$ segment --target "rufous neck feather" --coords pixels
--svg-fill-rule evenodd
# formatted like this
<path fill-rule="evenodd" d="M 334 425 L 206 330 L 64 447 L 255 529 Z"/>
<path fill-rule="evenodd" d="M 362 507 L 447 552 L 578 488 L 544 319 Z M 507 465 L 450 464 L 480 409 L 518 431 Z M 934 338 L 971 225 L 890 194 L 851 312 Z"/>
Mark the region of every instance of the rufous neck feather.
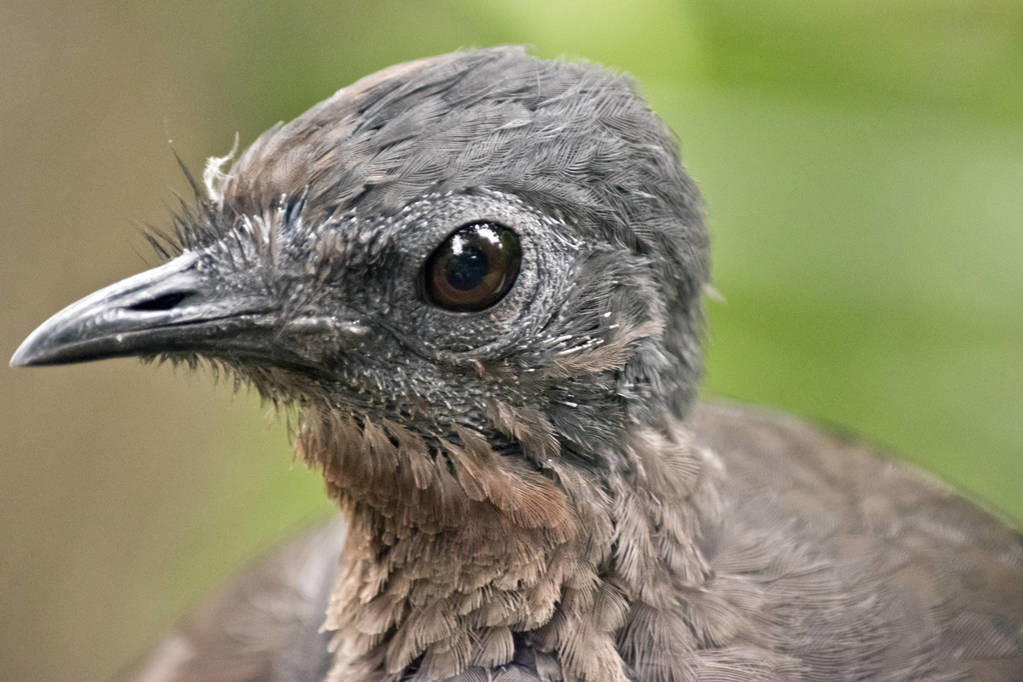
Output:
<path fill-rule="evenodd" d="M 537 665 L 558 665 L 565 680 L 623 680 L 651 657 L 651 642 L 631 635 L 634 630 L 687 634 L 659 644 L 658 660 L 683 660 L 701 635 L 690 630 L 692 604 L 682 603 L 678 595 L 701 588 L 710 573 L 696 542 L 704 526 L 713 522 L 719 506 L 716 483 L 720 467 L 712 454 L 693 445 L 681 424 L 665 433 L 639 428 L 624 438 L 628 468 L 598 475 L 554 457 L 544 474 L 516 458 L 496 454 L 478 432 L 458 427 L 458 444 L 439 438 L 434 445 L 394 422 L 358 421 L 330 411 L 304 415 L 297 442 L 296 455 L 323 473 L 329 492 L 348 517 L 349 529 L 340 572 L 324 628 L 333 631 L 334 668 L 329 679 L 444 679 L 474 666 L 490 668 L 511 662 L 526 647 Z"/>

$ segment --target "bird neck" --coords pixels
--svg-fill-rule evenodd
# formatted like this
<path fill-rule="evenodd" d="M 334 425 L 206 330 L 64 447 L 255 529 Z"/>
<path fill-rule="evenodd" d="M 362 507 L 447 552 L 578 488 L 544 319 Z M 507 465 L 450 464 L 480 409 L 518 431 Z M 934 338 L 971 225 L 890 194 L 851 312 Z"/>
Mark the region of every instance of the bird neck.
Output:
<path fill-rule="evenodd" d="M 702 587 L 710 573 L 697 541 L 718 510 L 716 461 L 711 453 L 694 446 L 680 423 L 660 430 L 637 428 L 623 435 L 620 470 L 595 473 L 570 462 L 552 461 L 544 474 L 513 457 L 496 455 L 479 433 L 465 431 L 457 445 L 441 439 L 436 447 L 394 423 L 358 421 L 332 413 L 305 420 L 297 444 L 297 454 L 323 472 L 329 491 L 347 515 L 349 526 L 340 575 L 327 612 L 326 629 L 335 631 L 333 680 L 370 679 L 444 679 L 476 666 L 487 669 L 520 659 L 530 666 L 559 666 L 565 679 L 622 680 L 651 646 L 631 623 L 647 623 L 681 635 L 664 646 L 684 646 L 689 620 L 678 595 Z"/>

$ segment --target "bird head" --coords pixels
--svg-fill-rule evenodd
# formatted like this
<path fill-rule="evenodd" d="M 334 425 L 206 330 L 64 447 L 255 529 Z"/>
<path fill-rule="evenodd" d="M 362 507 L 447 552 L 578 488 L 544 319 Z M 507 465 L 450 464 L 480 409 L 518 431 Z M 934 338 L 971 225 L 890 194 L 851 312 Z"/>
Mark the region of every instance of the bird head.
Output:
<path fill-rule="evenodd" d="M 700 293 L 708 272 L 707 242 L 697 190 L 680 165 L 675 138 L 639 97 L 628 79 L 588 64 L 540 60 L 512 47 L 460 52 L 392 67 L 358 81 L 293 120 L 267 130 L 223 172 L 218 159 L 209 165 L 195 202 L 181 207 L 169 237 L 152 239 L 168 262 L 101 290 L 58 313 L 27 338 L 12 360 L 13 365 L 56 364 L 127 355 L 205 358 L 229 367 L 274 401 L 296 405 L 316 423 L 336 418 L 393 442 L 411 438 L 427 448 L 468 447 L 479 438 L 501 455 L 538 472 L 553 455 L 609 467 L 623 430 L 680 416 L 692 398 L 700 371 Z"/>

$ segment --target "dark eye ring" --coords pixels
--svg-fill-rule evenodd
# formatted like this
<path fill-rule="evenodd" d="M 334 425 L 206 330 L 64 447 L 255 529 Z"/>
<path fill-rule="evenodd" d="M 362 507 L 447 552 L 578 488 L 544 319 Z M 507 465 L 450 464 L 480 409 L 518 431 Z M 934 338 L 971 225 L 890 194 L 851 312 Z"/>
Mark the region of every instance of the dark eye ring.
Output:
<path fill-rule="evenodd" d="M 516 280 L 521 265 L 521 249 L 518 237 L 515 232 L 501 224 L 489 221 L 468 223 L 450 234 L 426 261 L 423 272 L 423 286 L 426 297 L 430 303 L 446 310 L 467 312 L 483 310 L 495 304 L 505 296 Z"/>

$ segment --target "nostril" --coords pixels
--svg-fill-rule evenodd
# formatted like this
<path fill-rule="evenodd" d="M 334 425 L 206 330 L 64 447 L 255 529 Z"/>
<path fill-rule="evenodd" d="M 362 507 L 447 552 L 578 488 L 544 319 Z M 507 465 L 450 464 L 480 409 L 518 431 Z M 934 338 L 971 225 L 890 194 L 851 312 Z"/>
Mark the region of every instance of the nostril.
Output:
<path fill-rule="evenodd" d="M 194 294 L 194 292 L 187 292 L 173 292 L 161 295 L 155 298 L 138 302 L 128 307 L 129 310 L 138 311 L 167 311 L 172 309 L 178 305 L 184 300 Z"/>

